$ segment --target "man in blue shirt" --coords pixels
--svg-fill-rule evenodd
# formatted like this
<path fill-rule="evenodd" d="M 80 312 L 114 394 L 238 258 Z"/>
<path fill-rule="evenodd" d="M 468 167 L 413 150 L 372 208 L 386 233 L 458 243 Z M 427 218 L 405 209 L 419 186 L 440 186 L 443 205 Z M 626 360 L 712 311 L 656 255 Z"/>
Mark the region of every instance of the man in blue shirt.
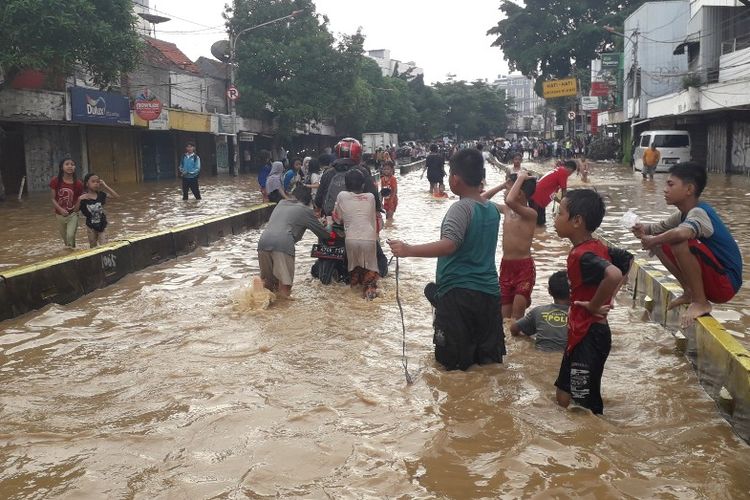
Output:
<path fill-rule="evenodd" d="M 188 200 L 188 189 L 192 192 L 196 200 L 200 200 L 201 198 L 198 182 L 201 166 L 200 158 L 195 152 L 195 144 L 189 141 L 186 145 L 186 151 L 181 160 L 178 168 L 180 176 L 182 177 L 182 186 L 183 200 Z"/>

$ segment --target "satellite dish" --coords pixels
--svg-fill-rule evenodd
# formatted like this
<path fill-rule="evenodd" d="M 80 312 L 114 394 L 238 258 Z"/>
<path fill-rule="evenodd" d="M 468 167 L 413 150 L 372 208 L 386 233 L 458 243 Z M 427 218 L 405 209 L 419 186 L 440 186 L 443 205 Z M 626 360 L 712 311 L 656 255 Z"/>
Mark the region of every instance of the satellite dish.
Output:
<path fill-rule="evenodd" d="M 212 44 L 211 49 L 210 49 L 213 56 L 218 60 L 224 62 L 228 62 L 230 57 L 230 46 L 228 40 L 221 40 Z"/>
<path fill-rule="evenodd" d="M 145 20 L 153 24 L 159 24 L 170 20 L 170 18 L 154 14 L 146 13 L 139 13 L 138 15 Z"/>

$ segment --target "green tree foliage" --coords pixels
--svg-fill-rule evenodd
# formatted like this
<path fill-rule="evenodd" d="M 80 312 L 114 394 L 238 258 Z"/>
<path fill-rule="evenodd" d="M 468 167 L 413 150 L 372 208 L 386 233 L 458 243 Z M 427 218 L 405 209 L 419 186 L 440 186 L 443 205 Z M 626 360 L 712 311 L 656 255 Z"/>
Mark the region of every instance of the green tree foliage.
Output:
<path fill-rule="evenodd" d="M 616 48 L 616 38 L 605 30 L 604 26 L 622 26 L 625 18 L 646 0 L 526 0 L 522 6 L 511 0 L 503 0 L 500 9 L 505 17 L 489 30 L 487 34 L 498 36 L 492 45 L 501 48 L 511 70 L 517 70 L 526 76 L 537 78 L 537 93 L 541 94 L 541 83 L 545 80 L 573 75 L 583 79 L 586 87 L 590 73 L 590 61 L 597 58 L 599 53 Z"/>
<path fill-rule="evenodd" d="M 280 22 L 246 32 L 236 45 L 237 81 L 242 97 L 238 102 L 239 112 L 250 115 L 265 115 L 276 120 L 282 135 L 290 136 L 302 125 L 312 120 L 333 119 L 339 134 L 359 137 L 363 132 L 374 131 L 396 132 L 405 139 L 423 138 L 428 139 L 454 130 L 453 122 L 458 123 L 463 137 L 504 133 L 508 108 L 503 96 L 483 82 L 457 82 L 433 87 L 425 85 L 422 76 L 413 77 L 411 71 L 400 72 L 397 67 L 391 75 L 385 76 L 374 61 L 364 56 L 364 37 L 360 32 L 337 39 L 330 33 L 327 18 L 316 14 L 312 0 L 234 0 L 232 7 L 226 10 L 227 25 L 233 33 L 285 16 L 296 10 L 305 11 L 288 23 Z M 450 105 L 454 111 L 451 117 L 447 111 Z"/>
<path fill-rule="evenodd" d="M 239 40 L 236 46 L 236 58 L 238 66 L 237 80 L 242 98 L 238 102 L 239 111 L 250 115 L 268 112 L 278 121 L 280 134 L 291 135 L 300 124 L 329 117 L 331 109 L 335 109 L 344 93 L 351 93 L 356 81 L 358 69 L 347 65 L 356 46 L 350 50 L 345 40 L 337 45 L 328 28 L 328 18 L 316 16 L 315 6 L 311 0 L 234 0 L 233 6 L 226 11 L 229 29 L 234 33 L 289 14 L 299 9 L 304 12 L 288 23 L 280 22 L 247 32 Z M 357 44 L 357 37 L 351 37 L 348 42 Z"/>
<path fill-rule="evenodd" d="M 0 5 L 0 65 L 9 81 L 19 70 L 26 69 L 46 70 L 52 76 L 67 76 L 77 64 L 93 77 L 95 83 L 103 87 L 117 83 L 121 74 L 133 70 L 138 63 L 141 47 L 135 24 L 131 0 L 1 0 Z"/>
<path fill-rule="evenodd" d="M 449 108 L 444 120 L 444 131 L 457 131 L 460 137 L 472 137 L 495 136 L 503 134 L 507 128 L 508 122 L 508 116 L 511 106 L 503 93 L 498 91 L 482 81 L 477 81 L 470 83 L 463 81 L 453 81 L 436 85 L 436 93 Z"/>

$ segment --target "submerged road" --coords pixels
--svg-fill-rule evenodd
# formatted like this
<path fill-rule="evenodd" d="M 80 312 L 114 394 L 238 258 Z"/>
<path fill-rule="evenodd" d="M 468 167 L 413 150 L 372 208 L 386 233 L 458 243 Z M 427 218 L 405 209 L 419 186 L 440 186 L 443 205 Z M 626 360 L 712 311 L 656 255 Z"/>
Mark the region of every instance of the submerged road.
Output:
<path fill-rule="evenodd" d="M 431 310 L 421 291 L 434 276 L 435 260 L 406 258 L 400 261 L 409 364 L 415 383 L 407 386 L 401 365 L 401 334 L 393 274 L 383 281 L 383 297 L 368 303 L 344 286 L 324 286 L 310 279 L 309 236 L 299 244 L 294 298 L 260 311 L 248 308 L 243 300 L 251 276 L 257 275 L 256 230 L 134 274 L 65 306 L 52 306 L 3 323 L 0 338 L 0 492 L 15 498 L 57 497 L 392 497 L 455 498 L 552 496 L 734 498 L 750 492 L 750 447 L 736 437 L 700 386 L 690 364 L 674 351 L 674 340 L 662 327 L 642 321 L 643 310 L 633 309 L 623 293 L 610 317 L 614 344 L 603 378 L 604 417 L 556 407 L 553 386 L 561 354 L 538 352 L 524 339 L 507 338 L 509 354 L 503 365 L 476 367 L 464 373 L 444 372 L 433 362 Z M 646 184 L 621 166 L 596 166 L 591 183 L 606 196 L 610 210 L 602 232 L 637 248 L 618 223 L 623 212 L 634 206 L 643 217 L 666 214 L 659 183 Z M 437 238 L 440 222 L 451 200 L 432 200 L 417 173 L 400 179 L 400 207 L 382 237 L 424 242 Z M 747 219 L 750 187 L 747 179 L 712 177 L 705 198 L 715 203 L 747 253 L 750 229 Z M 538 276 L 533 303 L 547 302 L 545 283 L 550 273 L 563 268 L 569 245 L 556 236 L 551 228 L 538 234 L 534 247 Z M 154 200 L 150 220 L 144 207 L 117 201 L 108 208 L 112 219 L 147 225 L 161 212 L 179 220 L 183 205 L 157 194 L 150 198 L 144 193 L 139 200 Z M 735 303 L 720 309 L 737 335 L 746 331 L 750 295 L 744 292 Z M 224 210 L 238 186 L 216 182 L 217 203 L 205 199 L 190 212 Z M 489 183 L 500 181 L 493 171 Z"/>

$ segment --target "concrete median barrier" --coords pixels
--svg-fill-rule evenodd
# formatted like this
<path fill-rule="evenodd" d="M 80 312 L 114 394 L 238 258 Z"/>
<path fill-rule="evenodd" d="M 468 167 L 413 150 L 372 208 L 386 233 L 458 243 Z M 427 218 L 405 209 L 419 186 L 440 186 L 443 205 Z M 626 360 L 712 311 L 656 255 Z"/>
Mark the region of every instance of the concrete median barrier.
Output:
<path fill-rule="evenodd" d="M 19 267 L 0 272 L 0 321 L 18 316 L 51 303 L 66 304 L 94 290 L 116 282 L 127 274 L 190 252 L 201 246 L 206 246 L 222 237 L 259 227 L 268 220 L 275 204 L 267 202 L 237 213 L 176 227 L 170 230 L 130 237 L 90 250 L 72 253 L 64 257 L 47 260 L 36 264 Z"/>
<path fill-rule="evenodd" d="M 231 236 L 233 234 L 232 221 L 231 216 L 223 216 L 203 221 L 202 220 L 208 244 L 213 243 L 227 236 Z"/>
<path fill-rule="evenodd" d="M 132 249 L 128 241 L 117 241 L 77 254 L 77 265 L 84 294 L 114 283 L 134 270 Z"/>
<path fill-rule="evenodd" d="M 426 159 L 422 159 L 411 163 L 398 165 L 399 172 L 401 176 L 405 175 L 416 170 L 420 170 L 424 167 L 426 163 Z"/>
<path fill-rule="evenodd" d="M 128 237 L 127 241 L 130 245 L 131 250 L 133 271 L 137 271 L 145 268 L 168 260 L 176 256 L 174 237 L 171 231 L 167 230 L 138 236 Z"/>
<path fill-rule="evenodd" d="M 174 242 L 176 255 L 184 255 L 190 253 L 200 246 L 208 246 L 209 242 L 203 222 L 198 222 L 175 227 L 171 231 Z"/>
<path fill-rule="evenodd" d="M 9 269 L 1 273 L 4 280 L 7 297 L 14 317 L 51 303 L 66 304 L 78 298 L 84 293 L 80 275 L 77 264 L 77 258 L 75 253 L 64 257 L 52 259 L 36 264 Z"/>
<path fill-rule="evenodd" d="M 4 278 L 0 276 L 0 321 L 14 317 L 13 311 L 8 292 L 7 292 L 5 280 Z"/>

